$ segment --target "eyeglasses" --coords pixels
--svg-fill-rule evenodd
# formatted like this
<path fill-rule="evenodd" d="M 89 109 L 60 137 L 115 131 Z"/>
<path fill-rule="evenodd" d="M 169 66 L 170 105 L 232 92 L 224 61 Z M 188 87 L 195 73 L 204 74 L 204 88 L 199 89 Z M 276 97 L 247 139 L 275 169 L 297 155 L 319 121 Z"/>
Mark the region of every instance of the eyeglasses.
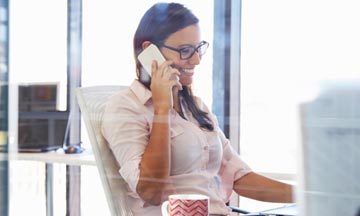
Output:
<path fill-rule="evenodd" d="M 196 47 L 191 45 L 187 45 L 179 49 L 165 45 L 161 45 L 161 47 L 165 47 L 166 48 L 177 52 L 180 54 L 180 58 L 181 60 L 185 60 L 189 59 L 194 55 L 195 51 L 199 54 L 200 57 L 202 57 L 205 53 L 208 47 L 209 47 L 209 43 L 205 41 L 203 41 Z"/>

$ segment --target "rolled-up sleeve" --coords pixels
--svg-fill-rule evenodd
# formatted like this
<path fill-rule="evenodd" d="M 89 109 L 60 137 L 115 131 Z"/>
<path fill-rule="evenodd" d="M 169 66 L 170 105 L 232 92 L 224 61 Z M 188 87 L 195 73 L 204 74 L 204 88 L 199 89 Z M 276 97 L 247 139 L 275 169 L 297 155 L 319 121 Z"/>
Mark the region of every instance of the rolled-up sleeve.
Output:
<path fill-rule="evenodd" d="M 133 192 L 136 192 L 136 188 L 139 178 L 140 172 L 139 165 L 147 143 L 148 143 L 149 132 L 148 123 L 144 113 L 140 113 L 141 109 L 134 107 L 139 106 L 129 99 L 128 101 L 124 95 L 115 95 L 119 98 L 112 98 L 106 106 L 102 122 L 102 132 L 105 138 L 108 142 L 116 159 L 119 163 L 120 167 L 119 171 L 121 175 L 128 184 L 130 188 Z"/>
<path fill-rule="evenodd" d="M 250 167 L 241 159 L 239 153 L 235 152 L 230 143 L 228 139 L 227 140 L 225 136 L 219 129 L 219 132 L 223 147 L 223 155 L 220 169 L 218 174 L 220 178 L 221 182 L 221 189 L 225 200 L 229 199 L 233 191 L 233 186 L 235 181 L 240 178 L 252 171 Z"/>

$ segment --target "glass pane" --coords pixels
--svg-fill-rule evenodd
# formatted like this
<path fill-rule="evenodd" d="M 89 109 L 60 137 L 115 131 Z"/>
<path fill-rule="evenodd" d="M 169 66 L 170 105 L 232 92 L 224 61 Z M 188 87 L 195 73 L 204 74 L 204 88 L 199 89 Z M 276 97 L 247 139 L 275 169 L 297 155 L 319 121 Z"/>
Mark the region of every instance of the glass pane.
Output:
<path fill-rule="evenodd" d="M 10 28 L 9 49 L 9 67 L 10 71 L 9 78 L 9 135 L 10 149 L 17 150 L 18 146 L 27 144 L 36 147 L 41 144 L 48 145 L 52 142 L 62 147 L 62 140 L 65 134 L 64 130 L 67 117 L 66 113 L 58 112 L 66 110 L 67 66 L 67 1 L 56 1 L 38 0 L 30 1 L 12 0 L 10 4 L 9 21 Z M 46 215 L 46 188 L 44 184 L 46 173 L 45 164 L 41 162 L 17 161 L 13 159 L 10 163 L 12 177 L 10 184 L 11 198 L 9 208 L 13 215 L 26 215 L 31 208 L 34 214 L 41 215 Z M 53 206 L 55 214 L 64 215 L 66 210 L 64 205 L 65 195 L 60 196 L 56 195 L 58 190 L 54 190 L 56 205 Z M 54 172 L 55 179 L 61 181 L 56 176 L 58 172 Z M 53 184 L 60 190 L 58 182 Z M 61 188 L 64 192 L 66 188 Z"/>
<path fill-rule="evenodd" d="M 300 130 L 298 104 L 303 100 L 309 99 L 312 95 L 314 84 L 320 80 L 333 79 L 360 79 L 360 39 L 360 32 L 354 27 L 359 25 L 360 15 L 355 1 L 347 1 L 342 4 L 335 2 L 326 2 L 326 7 L 323 1 L 288 1 L 276 0 L 274 1 L 242 1 L 242 31 L 241 80 L 241 152 L 243 156 L 250 164 L 254 170 L 270 173 L 298 173 L 299 158 Z M 242 206 L 252 210 L 261 210 L 262 206 L 258 202 L 242 201 Z M 336 170 L 332 166 L 331 170 Z"/>
<path fill-rule="evenodd" d="M 57 105 L 57 110 L 64 110 L 66 109 L 67 59 L 67 33 L 67 6 L 66 1 L 60 1 L 52 2 L 44 0 L 24 1 L 15 0 L 11 2 L 10 22 L 11 20 L 10 45 L 10 66 L 11 70 L 10 79 L 11 83 L 15 85 L 19 85 L 23 84 L 30 85 L 42 83 L 50 83 L 58 86 Z"/>
<path fill-rule="evenodd" d="M 297 145 L 299 141 L 299 135 L 298 108 L 299 102 L 311 96 L 314 84 L 320 80 L 333 79 L 349 79 L 360 78 L 358 59 L 360 59 L 360 33 L 353 27 L 358 25 L 359 15 L 351 4 L 340 5 L 331 3 L 324 9 L 322 3 L 289 3 L 285 1 L 275 1 L 258 3 L 254 1 L 244 1 L 243 6 L 242 22 L 241 99 L 241 152 L 255 170 L 266 172 L 295 173 L 297 164 Z M 319 11 L 322 15 L 318 16 Z"/>
<path fill-rule="evenodd" d="M 66 110 L 67 65 L 67 3 L 62 1 L 56 2 L 51 2 L 44 0 L 37 0 L 29 2 L 16 0 L 11 1 L 10 22 L 11 26 L 10 31 L 10 58 L 9 63 L 11 70 L 9 78 L 11 89 L 10 93 L 11 103 L 12 128 L 13 140 L 19 140 L 19 143 L 14 141 L 15 144 L 23 144 L 22 139 L 28 137 L 26 133 L 32 133 L 31 131 L 25 132 L 23 126 L 30 127 L 37 125 L 36 121 L 40 122 L 45 121 L 45 126 L 49 126 L 49 132 L 56 136 L 63 132 L 51 129 L 52 119 L 61 121 L 66 120 L 67 116 L 62 117 L 57 115 L 57 111 Z M 39 143 L 45 143 L 54 138 L 45 139 L 48 135 L 48 130 L 42 130 L 43 136 L 38 136 L 38 139 L 43 138 Z M 30 119 L 33 124 L 24 125 L 23 118 Z M 22 114 L 25 112 L 30 112 L 25 118 Z M 46 112 L 47 114 L 39 115 L 36 113 Z M 56 145 L 50 141 L 48 145 Z M 16 121 L 20 125 L 14 125 Z M 15 120 L 18 116 L 20 121 Z M 20 131 L 18 127 L 22 127 Z"/>

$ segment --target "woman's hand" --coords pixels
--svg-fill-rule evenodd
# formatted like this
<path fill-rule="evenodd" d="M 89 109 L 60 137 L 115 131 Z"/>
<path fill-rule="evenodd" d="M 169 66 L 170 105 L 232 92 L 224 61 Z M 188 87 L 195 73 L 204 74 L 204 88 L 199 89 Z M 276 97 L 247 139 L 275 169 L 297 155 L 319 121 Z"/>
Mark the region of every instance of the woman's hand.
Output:
<path fill-rule="evenodd" d="M 153 61 L 152 66 L 151 84 L 150 87 L 152 94 L 153 101 L 154 105 L 154 110 L 155 114 L 166 114 L 170 111 L 174 104 L 173 100 L 172 89 L 175 87 L 182 90 L 182 87 L 178 79 L 174 79 L 173 77 L 178 77 L 181 73 L 176 69 L 175 69 L 170 66 L 173 62 L 171 61 L 166 61 L 159 66 L 158 66 L 156 61 Z"/>
<path fill-rule="evenodd" d="M 172 89 L 177 87 L 181 89 L 182 88 L 178 79 L 173 79 L 181 74 L 179 71 L 169 66 L 174 62 L 170 61 L 167 61 L 158 66 L 156 60 L 152 64 L 152 75 L 150 88 L 152 93 L 152 97 L 154 106 L 154 117 L 151 131 L 148 143 L 143 154 L 140 164 L 140 175 L 136 190 L 140 197 L 146 202 L 152 205 L 160 205 L 165 199 L 164 194 L 166 186 L 169 184 L 171 154 L 170 139 L 170 111 L 173 106 L 174 102 Z"/>

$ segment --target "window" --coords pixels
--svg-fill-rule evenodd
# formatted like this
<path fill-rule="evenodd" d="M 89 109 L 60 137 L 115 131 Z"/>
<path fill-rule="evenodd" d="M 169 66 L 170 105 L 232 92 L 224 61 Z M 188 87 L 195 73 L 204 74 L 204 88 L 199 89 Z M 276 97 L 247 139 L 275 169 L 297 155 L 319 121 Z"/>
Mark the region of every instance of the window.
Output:
<path fill-rule="evenodd" d="M 275 1 L 242 1 L 241 67 L 241 123 L 240 128 L 241 154 L 254 170 L 267 173 L 275 173 L 296 174 L 299 138 L 298 106 L 300 102 L 310 96 L 315 83 L 320 80 L 327 79 L 360 78 L 358 59 L 360 58 L 360 33 L 354 29 L 359 24 L 360 16 L 354 1 L 346 1 L 341 4 L 321 1 L 299 2 L 277 0 Z"/>
<path fill-rule="evenodd" d="M 50 83 L 58 86 L 58 94 L 56 110 L 66 110 L 67 62 L 67 32 L 67 1 L 48 1 L 44 0 L 24 1 L 12 0 L 9 4 L 9 71 L 9 108 L 9 146 L 12 148 L 17 145 L 18 109 L 17 93 L 19 85 L 48 84 Z M 40 215 L 46 213 L 45 198 L 45 190 L 44 183 L 47 172 L 44 163 L 38 162 L 21 161 L 11 160 L 9 164 L 10 179 L 9 180 L 9 210 L 12 215 L 24 215 L 27 210 L 32 209 L 34 214 Z M 61 215 L 65 214 L 65 180 L 66 171 L 63 165 L 54 166 L 54 173 L 55 177 L 58 181 L 54 183 L 56 189 L 53 192 L 56 204 L 54 207 L 55 212 Z M 46 132 L 41 134 L 47 136 Z M 58 179 L 57 175 L 62 175 Z"/>
<path fill-rule="evenodd" d="M 278 0 L 269 2 L 243 2 L 242 26 L 241 87 L 241 111 L 242 115 L 241 134 L 241 153 L 250 160 L 255 169 L 267 172 L 273 172 L 294 173 L 296 169 L 296 148 L 298 125 L 297 120 L 297 104 L 310 93 L 312 84 L 323 79 L 360 78 L 359 71 L 360 67 L 357 61 L 360 55 L 360 43 L 358 39 L 359 33 L 352 27 L 358 24 L 355 18 L 360 16 L 349 5 L 327 4 L 326 10 L 321 3 L 302 4 L 290 3 Z M 305 10 L 307 15 L 303 16 Z M 319 11 L 322 15 L 318 16 Z"/>
<path fill-rule="evenodd" d="M 43 82 L 59 83 L 60 91 L 58 110 L 66 110 L 66 74 L 67 58 L 66 54 L 67 42 L 66 34 L 67 28 L 67 3 L 62 1 L 55 3 L 51 3 L 45 0 L 38 0 L 29 2 L 17 1 L 11 1 L 10 10 L 10 51 L 10 83 L 16 85 L 23 83 L 45 83 Z"/>

